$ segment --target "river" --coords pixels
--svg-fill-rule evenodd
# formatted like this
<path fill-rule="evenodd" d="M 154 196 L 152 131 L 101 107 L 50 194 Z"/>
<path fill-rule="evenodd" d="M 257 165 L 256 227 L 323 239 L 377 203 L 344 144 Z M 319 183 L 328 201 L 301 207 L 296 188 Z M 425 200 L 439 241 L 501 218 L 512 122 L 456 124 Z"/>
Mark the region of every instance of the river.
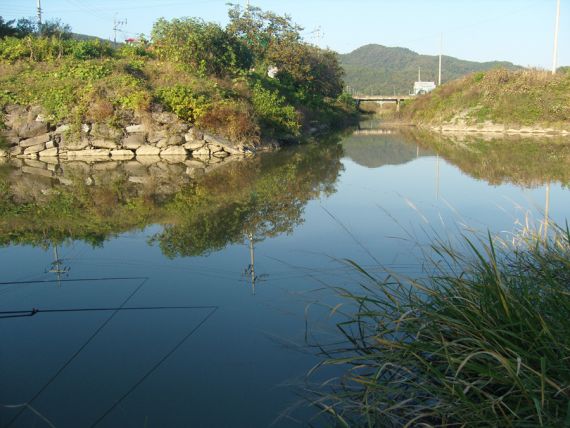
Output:
<path fill-rule="evenodd" d="M 235 427 L 304 426 L 318 412 L 302 400 L 306 374 L 319 360 L 314 344 L 334 339 L 334 320 L 327 308 L 339 302 L 332 287 L 358 288 L 358 274 L 343 259 L 351 259 L 379 277 L 386 271 L 409 276 L 423 275 L 430 242 L 437 237 L 461 244 L 461 235 L 498 233 L 507 238 L 527 227 L 544 228 L 545 209 L 552 222 L 563 224 L 570 210 L 570 141 L 514 139 L 493 142 L 471 137 L 451 138 L 379 129 L 373 122 L 361 124 L 361 132 L 238 162 L 226 162 L 203 169 L 192 165 L 161 163 L 45 164 L 0 165 L 0 261 L 0 427 Z M 319 382 L 337 373 L 319 372 L 307 382 Z"/>

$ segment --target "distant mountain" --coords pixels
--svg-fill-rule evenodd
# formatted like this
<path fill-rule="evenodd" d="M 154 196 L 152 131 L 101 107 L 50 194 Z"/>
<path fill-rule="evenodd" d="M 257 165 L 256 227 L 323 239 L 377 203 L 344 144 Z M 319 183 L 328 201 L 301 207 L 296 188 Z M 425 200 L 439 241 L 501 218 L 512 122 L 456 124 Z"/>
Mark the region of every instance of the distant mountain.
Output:
<path fill-rule="evenodd" d="M 341 62 L 346 72 L 345 83 L 358 92 L 366 94 L 379 94 L 386 95 L 394 93 L 405 94 L 409 93 L 418 77 L 418 68 L 421 67 L 421 80 L 437 82 L 438 68 L 438 56 L 421 55 L 406 48 L 390 47 L 374 44 L 363 46 L 348 54 L 340 55 Z M 442 82 L 453 80 L 475 71 L 482 71 L 502 67 L 513 70 L 522 68 L 509 62 L 502 62 L 496 61 L 483 63 L 463 60 L 443 55 Z"/>

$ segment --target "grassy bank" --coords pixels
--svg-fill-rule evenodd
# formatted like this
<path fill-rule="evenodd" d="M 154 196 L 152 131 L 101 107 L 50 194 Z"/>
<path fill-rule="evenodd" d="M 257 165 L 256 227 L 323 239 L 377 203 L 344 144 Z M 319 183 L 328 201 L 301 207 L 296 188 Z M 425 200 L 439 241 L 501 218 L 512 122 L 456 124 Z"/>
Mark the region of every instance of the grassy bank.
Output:
<path fill-rule="evenodd" d="M 437 126 L 446 124 L 463 125 L 499 124 L 511 127 L 532 127 L 551 128 L 570 131 L 570 72 L 563 70 L 553 76 L 550 72 L 534 70 L 512 71 L 498 69 L 492 71 L 475 73 L 463 78 L 443 85 L 427 95 L 419 97 L 405 106 L 402 111 L 402 118 L 420 125 Z"/>
<path fill-rule="evenodd" d="M 311 131 L 341 126 L 355 116 L 354 107 L 342 97 L 342 72 L 335 53 L 315 47 L 302 41 L 299 28 L 287 18 L 255 8 L 244 10 L 234 5 L 230 10 L 230 22 L 226 28 L 195 18 L 156 20 L 150 40 L 141 38 L 128 45 L 115 46 L 98 40 L 76 40 L 63 31 L 50 34 L 7 32 L 0 40 L 0 109 L 7 114 L 10 105 L 40 106 L 52 124 L 70 123 L 78 133 L 82 123 L 98 122 L 116 126 L 143 121 L 153 112 L 170 111 L 186 122 L 236 141 L 260 142 L 266 139 L 300 139 Z"/>
<path fill-rule="evenodd" d="M 346 304 L 332 312 L 345 314 L 337 325 L 343 340 L 335 345 L 324 348 L 325 364 L 346 368 L 345 376 L 326 385 L 317 396 L 316 403 L 341 426 L 440 426 L 561 427 L 570 425 L 570 365 L 569 277 L 570 267 L 570 233 L 568 229 L 555 229 L 546 241 L 535 234 L 526 233 L 509 242 L 494 238 L 475 242 L 466 239 L 466 252 L 439 245 L 433 247 L 435 272 L 424 280 L 378 279 L 357 268 L 362 275 L 362 293 L 342 291 Z"/>

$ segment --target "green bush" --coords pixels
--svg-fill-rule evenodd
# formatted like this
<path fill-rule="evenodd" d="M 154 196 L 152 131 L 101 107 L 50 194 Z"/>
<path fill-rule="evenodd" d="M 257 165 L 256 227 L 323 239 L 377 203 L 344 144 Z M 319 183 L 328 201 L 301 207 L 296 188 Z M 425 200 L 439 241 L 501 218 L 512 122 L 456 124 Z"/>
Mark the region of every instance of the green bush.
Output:
<path fill-rule="evenodd" d="M 236 73 L 240 70 L 249 69 L 252 59 L 248 50 L 235 38 L 217 24 L 213 23 L 208 23 L 196 18 L 173 19 L 171 22 L 161 18 L 154 25 L 152 31 L 153 50 L 159 58 L 172 61 L 186 65 L 192 70 L 202 75 L 210 75 L 223 76 Z"/>
<path fill-rule="evenodd" d="M 174 113 L 181 119 L 190 122 L 195 122 L 210 107 L 210 102 L 202 95 L 196 95 L 195 93 L 189 86 L 177 85 L 172 87 L 164 88 L 159 89 L 156 93 L 156 99 Z"/>
<path fill-rule="evenodd" d="M 71 54 L 74 58 L 79 60 L 83 60 L 107 57 L 111 57 L 113 54 L 113 49 L 109 42 L 102 42 L 97 39 L 93 40 L 75 41 L 71 44 Z"/>
<path fill-rule="evenodd" d="M 262 83 L 256 82 L 252 89 L 252 102 L 255 113 L 258 115 L 266 129 L 272 130 L 278 133 L 283 133 L 295 136 L 299 135 L 300 129 L 299 118 L 294 106 L 288 105 L 284 97 L 280 96 L 278 92 L 269 90 L 263 87 Z"/>

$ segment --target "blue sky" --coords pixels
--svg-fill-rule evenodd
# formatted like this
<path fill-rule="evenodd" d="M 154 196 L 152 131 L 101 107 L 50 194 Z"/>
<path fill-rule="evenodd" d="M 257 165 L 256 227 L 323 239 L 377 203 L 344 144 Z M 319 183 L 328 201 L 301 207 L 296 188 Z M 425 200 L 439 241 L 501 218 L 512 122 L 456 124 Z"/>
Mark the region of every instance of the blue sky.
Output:
<path fill-rule="evenodd" d="M 445 54 L 461 58 L 480 61 L 495 60 L 507 60 L 526 66 L 551 67 L 556 0 L 313 0 L 251 0 L 252 5 L 291 15 L 294 21 L 305 27 L 305 36 L 307 40 L 343 53 L 369 43 L 406 47 L 423 54 L 436 54 L 439 49 L 440 33 L 443 33 Z M 149 34 L 153 23 L 159 17 L 195 16 L 223 24 L 227 22 L 227 0 L 41 0 L 45 18 L 57 17 L 70 24 L 74 31 L 108 38 L 112 37 L 113 18 L 128 20 L 118 40 L 141 33 Z M 570 0 L 562 0 L 559 65 L 570 65 Z M 36 0 L 0 0 L 0 16 L 11 18 L 35 15 Z M 321 28 L 321 38 L 317 39 L 314 31 Z M 246 0 L 233 0 L 244 5 Z"/>

